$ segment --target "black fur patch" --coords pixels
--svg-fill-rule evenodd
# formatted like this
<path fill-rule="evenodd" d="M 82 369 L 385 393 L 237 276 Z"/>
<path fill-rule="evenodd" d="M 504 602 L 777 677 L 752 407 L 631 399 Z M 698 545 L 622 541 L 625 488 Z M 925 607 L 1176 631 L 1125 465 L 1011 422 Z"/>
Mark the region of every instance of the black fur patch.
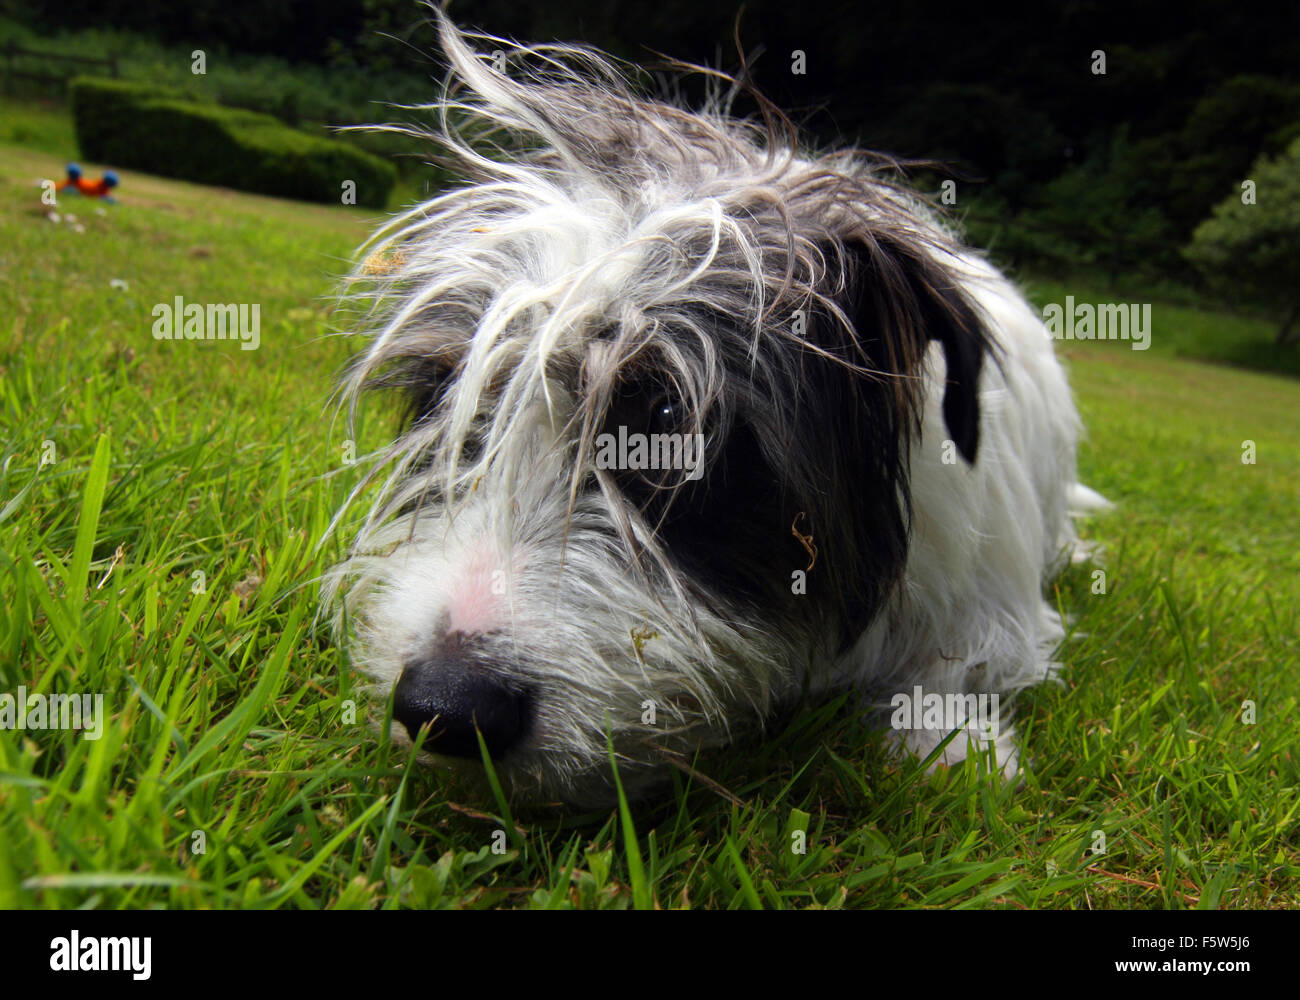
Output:
<path fill-rule="evenodd" d="M 705 476 L 697 482 L 680 482 L 680 473 L 620 472 L 614 477 L 703 598 L 715 592 L 742 606 L 758 606 L 783 619 L 812 621 L 828 617 L 844 645 L 853 641 L 879 612 L 900 579 L 907 557 L 911 513 L 908 474 L 911 442 L 919 427 L 922 366 L 931 340 L 942 344 L 947 371 L 943 408 L 946 427 L 964 461 L 975 463 L 979 440 L 978 378 L 990 343 L 973 306 L 929 257 L 902 240 L 878 235 L 869 245 L 850 243 L 844 263 L 849 280 L 842 307 L 854 329 L 824 314 L 811 317 L 803 343 L 764 337 L 754 357 L 748 340 L 719 320 L 715 323 L 731 389 L 710 414 Z M 673 392 L 648 377 L 614 394 L 604 430 L 621 423 L 647 432 L 672 429 Z M 800 594 L 796 570 L 805 573 Z"/>

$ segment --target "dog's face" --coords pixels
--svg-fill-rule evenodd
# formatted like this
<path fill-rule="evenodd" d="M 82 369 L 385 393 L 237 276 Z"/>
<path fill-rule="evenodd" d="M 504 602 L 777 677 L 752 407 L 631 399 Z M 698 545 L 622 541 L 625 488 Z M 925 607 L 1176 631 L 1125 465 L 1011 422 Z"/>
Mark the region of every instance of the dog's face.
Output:
<path fill-rule="evenodd" d="M 814 671 L 828 669 L 886 603 L 907 557 L 909 447 L 916 434 L 924 370 L 941 356 L 948 376 L 943 411 L 955 448 L 970 463 L 979 443 L 975 385 L 987 345 L 974 310 L 943 272 L 947 242 L 906 197 L 848 158 L 804 160 L 729 122 L 634 99 L 595 56 L 566 50 L 570 73 L 537 49 L 515 55 L 543 61 L 547 73 L 517 78 L 494 71 L 445 26 L 444 47 L 469 96 L 451 113 L 527 136 L 521 153 L 484 159 L 481 127 L 475 143 L 444 135 L 467 182 L 401 218 L 358 274 L 358 296 L 372 307 L 373 342 L 351 372 L 346 389 L 393 387 L 405 395 L 407 420 L 382 464 L 383 488 L 351 558 L 341 569 L 361 667 L 393 694 L 397 732 L 427 731 L 425 747 L 442 756 L 479 759 L 479 732 L 509 785 L 528 799 L 600 803 L 612 792 L 607 737 L 634 794 L 678 758 L 757 726 Z"/>

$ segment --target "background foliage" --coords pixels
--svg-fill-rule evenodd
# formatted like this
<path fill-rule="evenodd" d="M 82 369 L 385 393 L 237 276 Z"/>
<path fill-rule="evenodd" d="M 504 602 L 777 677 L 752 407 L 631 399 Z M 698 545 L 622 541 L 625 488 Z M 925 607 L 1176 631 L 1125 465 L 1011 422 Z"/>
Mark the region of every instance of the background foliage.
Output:
<path fill-rule="evenodd" d="M 623 0 L 597 5 L 571 0 L 532 5 L 496 0 L 456 0 L 449 10 L 460 23 L 510 37 L 586 41 L 641 64 L 663 62 L 657 54 L 740 72 L 742 49 L 750 79 L 824 144 L 853 141 L 906 158 L 939 161 L 943 170 L 917 170 L 925 187 L 949 176 L 958 179 L 958 207 L 979 242 L 1000 234 L 1003 263 L 1084 267 L 1113 287 L 1121 271 L 1205 287 L 1202 274 L 1182 250 L 1216 203 L 1233 193 L 1258 158 L 1279 155 L 1300 131 L 1300 7 L 1198 0 L 1172 7 L 1156 0 L 1033 6 L 1031 16 L 955 3 L 898 6 L 885 12 L 853 3 L 788 4 L 785 0 L 699 4 L 691 0 Z M 186 88 L 192 96 L 270 113 L 306 129 L 421 116 L 384 106 L 430 101 L 442 74 L 425 8 L 410 0 L 290 0 L 269 6 L 259 0 L 197 0 L 178 6 L 123 0 L 12 0 L 0 35 L 67 53 L 119 55 L 127 78 Z M 390 135 L 348 136 L 350 140 L 396 160 L 403 179 L 398 199 L 427 193 L 446 179 L 424 163 L 420 141 Z M 1290 313 L 1274 296 L 1234 294 L 1231 301 L 1243 308 L 1262 304 L 1276 322 Z M 698 85 L 662 74 L 648 84 L 699 100 Z M 208 52 L 209 74 L 196 79 L 188 70 L 193 48 Z M 1105 52 L 1106 73 L 1093 73 L 1096 52 Z M 794 72 L 795 53 L 803 52 L 803 72 Z M 998 227 L 1015 222 L 1014 237 Z"/>

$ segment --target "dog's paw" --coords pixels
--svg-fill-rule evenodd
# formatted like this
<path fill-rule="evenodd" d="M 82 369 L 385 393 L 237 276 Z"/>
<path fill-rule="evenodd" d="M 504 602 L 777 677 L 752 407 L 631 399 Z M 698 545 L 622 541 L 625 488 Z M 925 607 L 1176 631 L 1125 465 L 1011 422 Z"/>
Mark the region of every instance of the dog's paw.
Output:
<path fill-rule="evenodd" d="M 997 771 L 1007 782 L 1021 781 L 1020 753 L 1014 739 L 1014 730 L 1011 726 L 1002 727 L 993 739 L 989 739 L 973 724 L 956 733 L 945 745 L 951 730 L 927 729 L 894 731 L 895 743 L 897 747 L 921 760 L 926 760 L 934 756 L 926 769 L 931 772 L 939 768 L 960 765 L 969 757 L 989 754 L 989 771 Z"/>

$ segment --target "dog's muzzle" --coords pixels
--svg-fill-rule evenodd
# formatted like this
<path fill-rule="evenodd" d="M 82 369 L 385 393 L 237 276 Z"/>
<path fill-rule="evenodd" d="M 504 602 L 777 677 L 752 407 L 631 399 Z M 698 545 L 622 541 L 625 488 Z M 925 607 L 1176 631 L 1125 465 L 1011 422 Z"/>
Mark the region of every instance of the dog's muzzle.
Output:
<path fill-rule="evenodd" d="M 395 686 L 393 714 L 414 740 L 422 727 L 430 727 L 423 747 L 434 752 L 455 757 L 478 759 L 480 754 L 475 728 L 482 734 L 489 753 L 495 758 L 509 750 L 525 731 L 529 720 L 529 692 L 510 686 L 494 675 L 489 666 L 461 654 L 461 643 L 453 643 L 451 648 L 406 665 Z"/>

